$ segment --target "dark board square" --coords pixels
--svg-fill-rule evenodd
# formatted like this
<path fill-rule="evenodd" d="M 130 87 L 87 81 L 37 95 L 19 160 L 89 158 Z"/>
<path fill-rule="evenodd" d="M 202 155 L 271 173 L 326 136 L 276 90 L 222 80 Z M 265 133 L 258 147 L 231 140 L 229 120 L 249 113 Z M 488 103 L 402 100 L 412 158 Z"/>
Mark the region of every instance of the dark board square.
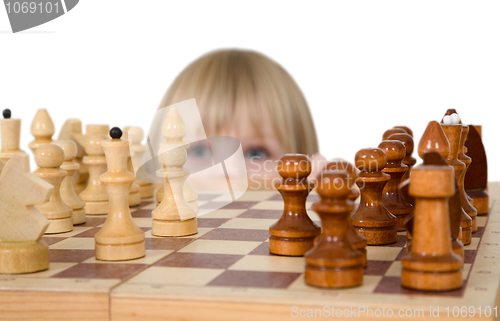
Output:
<path fill-rule="evenodd" d="M 364 268 L 364 274 L 367 275 L 377 275 L 384 276 L 387 271 L 390 267 L 392 265 L 393 261 L 377 261 L 371 260 L 369 261 L 368 262 L 367 267 Z"/>
<path fill-rule="evenodd" d="M 92 258 L 95 254 L 95 250 L 78 250 L 56 249 L 49 249 L 49 262 L 69 262 L 80 263 L 88 259 Z"/>
<path fill-rule="evenodd" d="M 198 217 L 197 222 L 198 220 L 198 227 L 207 228 L 215 228 L 220 226 L 228 221 L 229 221 L 229 219 L 217 218 L 205 218 L 202 216 L 203 217 Z"/>
<path fill-rule="evenodd" d="M 180 249 L 195 240 L 194 238 L 188 238 L 166 237 L 154 237 L 150 238 L 145 239 L 146 250 L 173 250 L 175 251 Z"/>
<path fill-rule="evenodd" d="M 485 227 L 478 227 L 476 233 L 475 231 L 472 235 L 473 237 L 482 238 L 485 230 Z M 500 235 L 499 236 L 500 238 Z"/>
<path fill-rule="evenodd" d="M 274 288 L 285 289 L 293 283 L 302 273 L 274 272 L 242 271 L 233 271 L 229 270 L 224 272 L 208 284 L 208 286 L 218 286 L 241 287 L 264 288 Z"/>
<path fill-rule="evenodd" d="M 238 201 L 234 201 L 236 202 L 232 202 L 224 206 L 223 209 L 248 209 L 253 206 L 259 203 L 260 202 Z"/>
<path fill-rule="evenodd" d="M 87 278 L 110 279 L 118 279 L 123 280 L 133 275 L 148 266 L 147 264 L 137 264 L 115 263 L 110 264 L 106 263 L 81 263 L 52 276 L 52 278 L 80 278 L 84 279 Z"/>
<path fill-rule="evenodd" d="M 265 255 L 278 256 L 280 255 L 276 255 L 269 252 L 269 242 L 263 242 L 261 245 L 257 246 L 254 250 L 249 253 L 249 255 Z"/>
<path fill-rule="evenodd" d="M 476 257 L 477 251 L 475 250 L 464 250 L 464 263 L 474 263 Z"/>
<path fill-rule="evenodd" d="M 220 228 L 215 230 L 214 230 L 201 237 L 202 239 L 217 240 L 222 240 L 245 241 L 250 241 L 265 242 L 269 237 L 269 232 L 266 230 L 261 230 L 239 229 L 226 229 Z"/>
<path fill-rule="evenodd" d="M 95 234 L 96 233 L 102 228 L 100 227 L 94 227 L 81 233 L 75 235 L 75 237 L 89 237 L 93 238 Z"/>
<path fill-rule="evenodd" d="M 49 246 L 53 244 L 57 243 L 68 238 L 69 237 L 57 237 L 47 236 L 43 236 L 42 238 Z"/>
<path fill-rule="evenodd" d="M 81 227 L 95 227 L 105 223 L 106 219 L 106 215 L 92 216 L 87 215 L 86 217 L 86 221 L 84 224 L 78 225 L 76 226 Z"/>
<path fill-rule="evenodd" d="M 266 219 L 278 219 L 282 217 L 283 211 L 281 210 L 262 210 L 250 209 L 237 216 L 239 218 L 247 218 Z"/>
<path fill-rule="evenodd" d="M 384 245 L 385 248 L 385 246 L 390 247 L 404 247 L 407 241 L 407 236 L 405 235 L 397 235 L 397 242 L 395 243 Z"/>
<path fill-rule="evenodd" d="M 455 297 L 459 297 L 463 296 L 466 287 L 466 283 L 464 280 L 464 284 L 461 289 L 450 291 L 443 291 L 439 292 L 435 291 L 418 291 L 405 288 L 401 285 L 401 277 L 383 277 L 375 289 L 373 293 L 394 294 L 402 294 L 421 295 L 444 296 Z"/>
<path fill-rule="evenodd" d="M 139 209 L 131 213 L 132 218 L 133 217 L 137 217 L 138 218 L 143 217 L 150 218 L 152 210 Z"/>
<path fill-rule="evenodd" d="M 173 253 L 156 263 L 155 266 L 172 267 L 204 268 L 227 269 L 242 258 L 245 256 L 241 255 L 213 254 L 201 253 Z"/>

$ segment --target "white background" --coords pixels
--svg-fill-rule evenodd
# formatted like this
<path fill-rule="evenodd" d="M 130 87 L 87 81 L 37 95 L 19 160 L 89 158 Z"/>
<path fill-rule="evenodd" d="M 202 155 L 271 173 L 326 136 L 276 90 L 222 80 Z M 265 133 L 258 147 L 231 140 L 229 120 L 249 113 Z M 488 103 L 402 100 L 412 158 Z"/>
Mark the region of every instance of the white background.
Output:
<path fill-rule="evenodd" d="M 464 122 L 483 125 L 483 135 L 489 159 L 489 180 L 500 180 L 498 133 L 498 108 L 500 104 L 500 2 L 495 1 L 171 1 L 82 0 L 73 10 L 58 19 L 19 34 L 12 34 L 5 10 L 0 6 L 0 109 L 11 108 L 14 118 L 23 118 L 21 146 L 29 152 L 27 144 L 33 140 L 29 128 L 37 108 L 48 108 L 56 126 L 56 136 L 66 118 L 80 118 L 84 124 L 104 123 L 113 126 L 139 125 L 147 132 L 155 111 L 165 91 L 179 72 L 194 59 L 211 50 L 232 47 L 257 50 L 277 61 L 291 73 L 303 91 L 310 105 L 316 126 L 322 152 L 327 158 L 342 157 L 352 161 L 355 153 L 360 148 L 378 145 L 385 130 L 395 125 L 407 125 L 414 130 L 417 143 L 429 120 L 440 120 L 447 108 L 457 108 Z"/>

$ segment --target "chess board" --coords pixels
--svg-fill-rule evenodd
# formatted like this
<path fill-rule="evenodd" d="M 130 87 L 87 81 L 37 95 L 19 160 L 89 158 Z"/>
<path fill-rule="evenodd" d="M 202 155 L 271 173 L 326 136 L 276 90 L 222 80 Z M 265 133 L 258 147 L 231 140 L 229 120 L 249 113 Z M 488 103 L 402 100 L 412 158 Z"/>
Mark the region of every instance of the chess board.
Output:
<path fill-rule="evenodd" d="M 355 288 L 336 290 L 319 289 L 306 285 L 303 278 L 304 259 L 300 257 L 284 257 L 268 254 L 268 228 L 281 216 L 283 205 L 282 197 L 275 191 L 250 191 L 234 202 L 229 203 L 227 197 L 216 193 L 200 194 L 199 203 L 202 214 L 199 218 L 199 234 L 190 237 L 170 238 L 152 237 L 150 211 L 155 207 L 154 199 L 145 200 L 138 208 L 132 208 L 132 215 L 136 224 L 146 232 L 146 257 L 138 260 L 109 263 L 95 260 L 93 251 L 94 241 L 93 236 L 104 222 L 105 217 L 87 216 L 87 222 L 68 233 L 43 237 L 50 245 L 50 267 L 47 271 L 26 275 L 0 275 L 0 319 L 11 320 L 21 319 L 38 320 L 153 320 L 290 320 L 296 316 L 314 313 L 327 319 L 327 312 L 336 313 L 341 310 L 352 309 L 358 319 L 372 319 L 369 311 L 361 313 L 361 308 L 386 311 L 391 308 L 396 318 L 400 308 L 406 311 L 406 319 L 429 319 L 431 310 L 440 307 L 440 317 L 446 317 L 447 306 L 450 317 L 464 306 L 475 312 L 467 312 L 469 320 L 477 318 L 481 309 L 481 319 L 493 319 L 499 299 L 498 291 L 500 282 L 500 249 L 498 237 L 500 230 L 500 206 L 495 198 L 500 194 L 500 183 L 490 183 L 490 214 L 478 217 L 478 231 L 474 233 L 472 243 L 465 247 L 464 286 L 460 290 L 437 293 L 408 290 L 400 286 L 401 260 L 406 253 L 404 232 L 399 234 L 397 243 L 386 246 L 368 246 L 368 265 L 365 269 L 363 285 Z M 312 193 L 307 202 L 308 209 L 319 196 Z M 319 223 L 317 215 L 309 210 L 310 218 Z M 486 307 L 490 308 L 490 316 L 485 318 Z"/>

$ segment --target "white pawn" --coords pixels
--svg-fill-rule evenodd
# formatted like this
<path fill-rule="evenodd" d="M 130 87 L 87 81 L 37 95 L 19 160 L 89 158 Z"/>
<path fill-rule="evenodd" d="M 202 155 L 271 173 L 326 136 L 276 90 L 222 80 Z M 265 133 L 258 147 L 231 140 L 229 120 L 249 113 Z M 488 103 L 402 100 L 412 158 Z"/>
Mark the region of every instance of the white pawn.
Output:
<path fill-rule="evenodd" d="M 178 144 L 183 146 L 186 150 L 189 148 L 189 144 L 183 142 L 182 139 L 186 134 L 185 127 L 184 123 L 177 109 L 175 108 L 170 108 L 162 125 L 162 133 L 166 140 L 161 146 Z M 188 182 L 185 182 L 183 189 L 184 196 L 188 203 L 192 206 L 197 210 L 198 206 L 197 200 L 198 196 L 195 190 L 190 186 Z M 164 192 L 163 187 L 157 191 L 156 198 L 158 206 L 161 201 L 162 201 Z"/>
<path fill-rule="evenodd" d="M 35 206 L 35 208 L 51 222 L 45 234 L 61 233 L 73 230 L 72 209 L 67 206 L 61 199 L 60 190 L 61 183 L 68 173 L 60 168 L 64 160 L 64 154 L 62 148 L 53 144 L 46 144 L 38 147 L 35 152 L 35 162 L 39 168 L 34 173 L 35 175 L 49 183 L 55 188 L 49 201 Z"/>
<path fill-rule="evenodd" d="M 63 179 L 60 190 L 62 201 L 73 210 L 72 216 L 74 225 L 83 224 L 86 220 L 85 203 L 75 192 L 73 186 L 74 176 L 80 166 L 74 160 L 77 154 L 77 146 L 72 140 L 58 140 L 51 143 L 54 144 L 62 148 L 64 153 L 64 163 L 59 167 L 67 172 L 67 176 Z"/>
<path fill-rule="evenodd" d="M 190 173 L 183 166 L 187 159 L 187 154 L 185 148 L 181 145 L 165 145 L 160 148 L 159 155 L 160 161 L 164 167 L 156 172 L 157 176 L 165 178 L 164 190 L 165 192 L 162 201 L 158 207 L 152 211 L 152 234 L 158 236 L 183 236 L 197 234 L 197 217 L 196 219 L 197 210 L 190 205 L 184 197 L 183 189 L 185 181 Z"/>

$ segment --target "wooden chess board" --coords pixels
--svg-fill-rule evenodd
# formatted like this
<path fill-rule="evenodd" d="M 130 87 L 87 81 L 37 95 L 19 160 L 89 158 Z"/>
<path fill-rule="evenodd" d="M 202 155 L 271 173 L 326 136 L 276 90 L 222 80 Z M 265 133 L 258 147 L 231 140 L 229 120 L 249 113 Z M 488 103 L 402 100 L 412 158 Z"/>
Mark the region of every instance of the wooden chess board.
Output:
<path fill-rule="evenodd" d="M 50 267 L 47 271 L 24 275 L 0 275 L 0 320 L 153 320 L 289 320 L 298 314 L 317 313 L 325 307 L 334 307 L 333 313 L 353 307 L 358 319 L 371 319 L 369 312 L 362 313 L 359 307 L 392 310 L 395 316 L 402 308 L 416 314 L 406 319 L 430 319 L 430 309 L 440 308 L 440 317 L 447 317 L 447 306 L 450 316 L 464 306 L 471 310 L 467 314 L 469 319 L 477 319 L 481 308 L 481 319 L 493 319 L 499 302 L 500 266 L 500 206 L 495 198 L 500 194 L 500 184 L 493 182 L 490 186 L 490 214 L 478 217 L 478 232 L 473 234 L 473 243 L 465 247 L 464 287 L 459 290 L 440 293 L 413 291 L 400 287 L 401 260 L 406 252 L 405 246 L 406 236 L 400 232 L 396 245 L 368 247 L 368 262 L 362 286 L 344 290 L 329 290 L 314 288 L 305 284 L 303 279 L 304 259 L 300 257 L 282 257 L 268 254 L 268 228 L 280 217 L 283 207 L 281 196 L 276 191 L 248 192 L 239 199 L 217 210 L 211 210 L 229 202 L 228 197 L 217 194 L 201 194 L 199 199 L 200 211 L 210 213 L 199 216 L 199 234 L 190 237 L 170 238 L 152 237 L 150 211 L 155 207 L 154 199 L 146 200 L 139 207 L 131 209 L 135 221 L 146 233 L 146 257 L 138 260 L 112 263 L 94 260 L 94 236 L 106 218 L 100 216 L 88 216 L 85 224 L 76 227 L 72 232 L 43 237 L 50 245 Z M 313 193 L 308 200 L 308 209 L 318 197 Z M 311 218 L 319 223 L 317 215 L 309 210 Z M 490 317 L 485 317 L 486 307 L 491 309 Z M 323 317 L 328 318 L 325 311 Z"/>

